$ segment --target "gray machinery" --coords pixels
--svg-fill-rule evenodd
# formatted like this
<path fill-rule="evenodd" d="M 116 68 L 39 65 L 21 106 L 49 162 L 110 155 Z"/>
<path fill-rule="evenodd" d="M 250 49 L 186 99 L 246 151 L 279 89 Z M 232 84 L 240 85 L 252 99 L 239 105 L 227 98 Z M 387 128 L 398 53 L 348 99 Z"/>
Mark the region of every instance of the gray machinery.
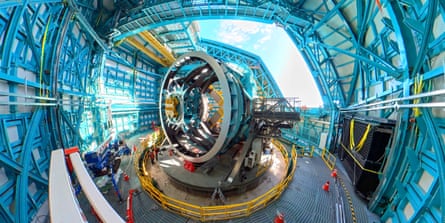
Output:
<path fill-rule="evenodd" d="M 209 191 L 220 187 L 224 192 L 237 188 L 243 190 L 259 181 L 257 167 L 265 151 L 270 151 L 270 139 L 279 135 L 279 128 L 291 128 L 294 121 L 299 121 L 299 114 L 294 110 L 295 104 L 295 99 L 291 102 L 287 99 L 263 99 L 255 98 L 256 87 L 251 70 L 246 67 L 228 62 L 217 60 L 203 52 L 193 52 L 180 56 L 167 72 L 161 86 L 160 103 L 160 115 L 162 128 L 169 143 L 162 148 L 169 152 L 161 152 L 160 158 L 161 162 L 173 159 L 181 161 L 184 165 L 174 167 L 162 168 L 173 181 L 181 185 L 198 190 Z"/>

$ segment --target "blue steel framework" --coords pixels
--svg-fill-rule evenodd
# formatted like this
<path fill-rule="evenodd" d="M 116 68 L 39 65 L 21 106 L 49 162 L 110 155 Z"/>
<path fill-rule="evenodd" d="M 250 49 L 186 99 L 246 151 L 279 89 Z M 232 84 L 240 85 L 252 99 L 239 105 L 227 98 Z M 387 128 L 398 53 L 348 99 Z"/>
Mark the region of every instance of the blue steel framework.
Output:
<path fill-rule="evenodd" d="M 98 92 L 100 96 L 104 95 L 103 97 L 104 103 L 111 104 L 111 108 L 114 128 L 119 132 L 132 133 L 145 127 L 151 126 L 151 121 L 157 122 L 158 118 L 157 106 L 158 100 L 159 85 L 161 76 L 155 72 L 155 65 L 141 54 L 135 53 L 131 53 L 122 46 L 107 55 L 103 74 L 101 78 L 100 88 L 102 92 Z"/>
<path fill-rule="evenodd" d="M 445 186 L 443 150 L 444 116 L 442 108 L 423 107 L 420 116 L 410 108 L 417 106 L 413 103 L 438 102 L 444 101 L 442 96 L 431 96 L 420 101 L 402 100 L 396 103 L 388 100 L 399 97 L 403 98 L 420 93 L 442 89 L 444 84 L 443 78 L 444 18 L 444 2 L 439 0 L 421 1 L 355 1 L 349 0 L 335 1 L 227 1 L 223 0 L 203 1 L 183 0 L 185 1 L 147 1 L 127 15 L 122 15 L 116 26 L 119 33 L 114 40 L 119 40 L 144 30 L 151 30 L 171 23 L 188 21 L 196 19 L 235 18 L 278 24 L 286 30 L 303 55 L 319 88 L 330 115 L 318 114 L 326 120 L 302 121 L 303 129 L 317 128 L 314 134 L 326 131 L 331 137 L 335 131 L 335 123 L 339 113 L 352 111 L 376 117 L 398 119 L 396 135 L 388 149 L 388 160 L 384 172 L 381 176 L 382 182 L 370 203 L 370 208 L 383 216 L 383 220 L 406 221 L 423 219 L 441 221 L 445 211 L 441 206 L 445 201 Z M 423 79 L 423 87 L 414 91 L 415 77 Z M 369 108 L 370 103 L 388 102 L 394 105 Z M 307 142 L 317 145 L 319 139 L 305 136 Z M 416 192 L 410 187 L 421 187 L 424 192 Z M 407 134 L 407 129 L 419 129 L 413 134 Z M 411 142 L 414 152 L 405 152 Z M 400 109 L 398 103 L 402 103 L 406 106 Z M 312 112 L 313 117 L 318 116 L 317 112 Z"/>
<path fill-rule="evenodd" d="M 207 53 L 215 58 L 228 62 L 232 62 L 238 64 L 243 64 L 249 67 L 252 71 L 255 78 L 256 83 L 258 87 L 257 92 L 257 97 L 274 98 L 272 97 L 279 98 L 283 97 L 281 91 L 267 68 L 261 59 L 257 56 L 251 53 L 229 45 L 220 43 L 210 40 L 202 40 L 200 45 Z"/>
<path fill-rule="evenodd" d="M 53 42 L 58 36 L 59 23 L 52 23 L 52 27 L 46 25 L 49 20 L 57 21 L 59 17 L 63 17 L 61 4 L 53 3 L 58 1 L 46 1 L 49 3 L 33 4 L 0 4 L 0 17 L 1 61 L 0 80 L 2 100 L 0 107 L 1 138 L 0 143 L 1 156 L 0 161 L 0 192 L 1 196 L 0 215 L 1 222 L 28 222 L 38 209 L 47 200 L 48 172 L 50 151 L 54 145 L 51 139 L 50 123 L 51 117 L 48 107 L 54 105 L 52 96 L 46 93 L 49 89 L 47 83 L 47 72 L 49 61 L 41 58 L 52 58 L 54 46 Z M 46 50 L 43 48 L 46 43 Z M 52 13 L 47 12 L 52 9 Z"/>
<path fill-rule="evenodd" d="M 416 101 L 406 99 L 396 102 L 387 100 L 400 97 L 404 98 L 423 92 L 437 92 L 444 88 L 444 1 L 435 0 L 387 1 L 335 1 L 225 1 L 221 0 L 205 1 L 143 1 L 139 7 L 132 1 L 126 1 L 129 8 L 126 15 L 111 11 L 108 19 L 99 18 L 104 3 L 99 0 L 98 9 L 89 1 L 69 1 L 64 4 L 55 0 L 34 1 L 5 1 L 0 3 L 0 38 L 2 42 L 0 64 L 0 122 L 0 219 L 6 222 L 28 222 L 46 199 L 49 151 L 54 148 L 86 143 L 78 131 L 91 136 L 91 141 L 100 141 L 105 133 L 98 134 L 107 118 L 104 114 L 106 105 L 96 98 L 101 78 L 116 79 L 114 88 L 121 89 L 109 94 L 134 93 L 144 100 L 141 113 L 117 114 L 121 110 L 135 108 L 135 96 L 131 98 L 132 105 L 114 104 L 116 125 L 125 130 L 125 121 L 136 115 L 145 122 L 158 118 L 150 113 L 152 100 L 144 97 L 150 92 L 141 86 L 128 90 L 132 83 L 122 83 L 131 80 L 137 84 L 135 72 L 119 71 L 121 65 L 127 69 L 138 69 L 137 75 L 155 87 L 160 75 L 154 74 L 159 67 L 124 45 L 120 50 L 128 52 L 123 62 L 108 66 L 105 62 L 115 57 L 103 52 L 107 46 L 100 38 L 103 34 L 94 32 L 93 28 L 117 27 L 116 41 L 140 32 L 173 23 L 216 18 L 246 19 L 280 25 L 285 29 L 303 55 L 321 92 L 324 101 L 330 112 L 328 131 L 331 136 L 336 130 L 334 124 L 339 113 L 353 111 L 372 116 L 397 119 L 395 136 L 387 150 L 387 162 L 381 178 L 381 183 L 369 205 L 371 209 L 382 216 L 382 220 L 395 222 L 418 221 L 443 221 L 445 198 L 445 163 L 444 155 L 445 115 L 442 108 L 422 107 L 419 113 L 410 108 L 414 103 L 445 102 L 443 94 L 426 97 Z M 390 106 L 366 107 L 374 103 L 389 102 Z M 146 68 L 133 61 L 138 60 L 155 71 L 145 73 Z M 414 89 L 421 77 L 423 85 L 420 89 Z M 95 120 L 86 120 L 91 113 Z"/>
<path fill-rule="evenodd" d="M 52 149 L 80 146 L 84 149 L 93 148 L 112 132 L 107 128 L 103 125 L 109 120 L 107 106 L 105 98 L 124 96 L 130 104 L 117 104 L 112 106 L 111 113 L 115 128 L 119 130 L 130 130 L 127 116 L 136 117 L 132 126 L 138 129 L 144 126 L 149 126 L 153 120 L 158 120 L 156 109 L 159 75 L 153 72 L 155 66 L 143 56 L 135 57 L 133 52 L 125 54 L 116 49 L 114 53 L 108 50 L 90 25 L 95 11 L 92 1 L 65 2 L 52 0 L 44 1 L 0 1 L 0 39 L 2 43 L 0 50 L 0 211 L 0 222 L 29 222 L 36 217 L 39 208 L 45 205 L 47 198 L 50 153 Z M 114 60 L 115 67 L 107 65 Z M 126 72 L 124 68 L 132 69 L 130 73 Z M 125 114 L 121 110 L 129 111 L 133 112 Z M 103 84 L 102 79 L 106 79 L 107 83 Z"/>
<path fill-rule="evenodd" d="M 171 49 L 177 54 L 182 54 L 191 51 L 197 51 L 201 48 L 195 43 L 199 42 L 199 37 L 198 37 L 196 28 L 193 22 L 181 22 L 176 24 L 176 29 L 167 31 L 161 28 L 165 27 L 158 27 L 159 30 L 155 29 L 154 32 L 157 33 L 157 37 L 163 42 Z M 174 38 L 170 38 L 173 34 Z"/>

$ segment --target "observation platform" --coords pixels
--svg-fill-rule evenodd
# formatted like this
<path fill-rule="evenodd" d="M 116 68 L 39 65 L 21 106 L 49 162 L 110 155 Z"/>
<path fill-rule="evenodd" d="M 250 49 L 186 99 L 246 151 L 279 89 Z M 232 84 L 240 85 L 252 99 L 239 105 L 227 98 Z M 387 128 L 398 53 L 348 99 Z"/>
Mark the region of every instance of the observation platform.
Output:
<path fill-rule="evenodd" d="M 336 222 L 336 204 L 342 199 L 344 206 L 345 223 L 372 223 L 380 222 L 379 218 L 367 210 L 365 202 L 353 192 L 354 190 L 350 180 L 337 160 L 337 165 L 339 179 L 335 184 L 330 174 L 330 170 L 318 155 L 311 158 L 307 157 L 298 158 L 295 175 L 279 198 L 267 204 L 263 208 L 251 213 L 248 217 L 238 218 L 227 220 L 209 222 L 238 222 L 247 223 L 272 222 L 278 210 L 284 214 L 286 222 L 308 222 L 329 223 Z M 119 186 L 122 196 L 127 197 L 129 189 L 136 189 L 133 199 L 133 209 L 135 222 L 147 223 L 168 222 L 172 223 L 179 222 L 200 222 L 200 221 L 185 217 L 164 209 L 160 203 L 152 198 L 143 189 L 141 183 L 138 179 L 133 156 L 127 156 L 122 158 L 121 169 L 130 176 L 129 181 L 119 180 Z M 157 177 L 159 167 L 156 163 L 150 170 L 153 178 L 157 179 L 159 188 L 167 194 L 175 193 L 185 201 L 199 207 L 214 204 L 209 196 L 195 196 L 190 193 L 174 191 L 174 186 Z M 120 202 L 111 187 L 104 195 L 117 212 L 125 219 L 126 213 L 126 202 Z M 79 202 L 89 222 L 98 222 L 91 210 L 87 209 L 89 205 L 81 193 L 79 197 Z M 227 202 L 249 200 L 255 195 L 260 196 L 262 192 L 255 193 L 246 193 L 235 196 L 227 196 Z M 140 149 L 139 138 L 146 135 L 138 135 L 126 140 L 129 145 L 135 145 Z M 261 182 L 269 186 L 273 184 L 272 175 L 265 174 Z M 330 192 L 323 191 L 322 186 L 328 179 L 331 183 Z M 277 174 L 287 172 L 273 166 L 269 169 Z"/>
<path fill-rule="evenodd" d="M 226 183 L 225 178 L 231 173 L 231 163 L 236 162 L 238 151 L 242 148 L 241 144 L 235 146 L 227 152 L 201 166 L 197 166 L 194 172 L 188 171 L 183 167 L 184 159 L 178 155 L 170 154 L 166 151 L 159 153 L 159 159 L 153 165 L 149 164 L 146 168 L 151 170 L 151 175 L 159 184 L 164 183 L 165 186 L 160 185 L 160 189 L 165 190 L 164 188 L 171 185 L 170 182 L 179 188 L 170 190 L 175 191 L 183 190 L 188 193 L 195 194 L 201 193 L 203 195 L 214 192 L 215 188 L 220 188 L 224 193 L 237 194 L 246 192 L 255 187 L 254 191 L 260 194 L 266 191 L 284 179 L 286 172 L 283 158 L 279 150 L 272 150 L 271 154 L 263 154 L 259 165 L 252 168 L 246 168 L 241 170 L 240 177 L 230 184 Z M 263 182 L 266 180 L 268 185 Z M 170 197 L 176 197 L 174 194 Z M 260 176 L 265 174 L 268 176 Z M 267 179 L 260 179 L 264 177 Z M 234 160 L 232 157 L 236 157 Z"/>
<path fill-rule="evenodd" d="M 285 168 L 284 158 L 277 149 L 269 155 L 263 155 L 263 162 L 264 166 L 253 168 L 246 173 L 246 182 L 235 181 L 229 186 L 217 183 L 224 181 L 220 176 L 227 176 L 231 170 L 227 168 L 227 163 L 231 161 L 231 155 L 222 156 L 217 162 L 210 173 L 205 173 L 199 166 L 194 173 L 187 170 L 181 165 L 183 162 L 180 156 L 169 156 L 164 153 L 155 164 L 148 164 L 147 167 L 150 172 L 151 177 L 156 181 L 160 189 L 165 194 L 170 197 L 195 205 L 235 204 L 249 201 L 254 199 L 260 195 L 265 193 L 285 178 L 287 170 Z M 224 198 L 223 200 L 217 196 L 212 200 L 211 198 L 216 188 L 221 188 Z M 255 176 L 262 174 L 262 177 Z M 169 177 L 169 175 L 174 175 L 174 177 Z"/>

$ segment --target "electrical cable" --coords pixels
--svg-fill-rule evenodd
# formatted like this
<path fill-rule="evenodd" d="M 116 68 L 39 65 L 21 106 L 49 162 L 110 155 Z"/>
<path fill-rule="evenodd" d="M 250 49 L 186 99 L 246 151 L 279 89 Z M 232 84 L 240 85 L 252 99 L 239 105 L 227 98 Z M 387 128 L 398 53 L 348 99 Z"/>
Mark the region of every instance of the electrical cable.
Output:
<path fill-rule="evenodd" d="M 40 78 L 39 82 L 40 86 L 39 93 L 40 95 L 38 96 L 42 96 L 42 95 L 44 91 L 42 87 L 43 83 L 42 77 L 43 73 L 44 60 L 45 48 L 49 26 L 51 20 L 51 16 L 48 16 L 48 20 L 46 25 L 45 30 L 42 41 L 42 45 L 40 61 Z"/>

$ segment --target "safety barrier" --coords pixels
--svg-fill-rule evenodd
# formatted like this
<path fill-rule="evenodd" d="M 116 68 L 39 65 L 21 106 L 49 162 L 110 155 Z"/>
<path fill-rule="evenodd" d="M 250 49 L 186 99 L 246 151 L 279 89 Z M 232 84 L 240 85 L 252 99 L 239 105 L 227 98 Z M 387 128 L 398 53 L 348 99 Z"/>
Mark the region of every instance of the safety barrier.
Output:
<path fill-rule="evenodd" d="M 123 223 L 125 222 L 104 197 L 102 193 L 99 190 L 89 174 L 78 152 L 69 154 L 72 165 L 83 191 L 91 206 L 102 222 L 113 223 Z"/>
<path fill-rule="evenodd" d="M 296 148 L 295 144 L 293 144 L 292 147 L 294 149 L 296 149 L 298 157 L 307 157 L 311 158 L 313 157 L 314 149 L 315 151 L 315 146 L 309 146 L 311 147 L 305 146 L 297 146 L 300 148 Z"/>
<path fill-rule="evenodd" d="M 321 157 L 322 159 L 330 170 L 333 170 L 335 166 L 336 161 L 336 157 L 324 148 L 323 147 Z"/>
<path fill-rule="evenodd" d="M 377 174 L 382 174 L 382 172 L 369 169 L 365 168 L 357 159 L 347 147 L 341 143 L 340 145 L 341 145 L 345 152 L 346 151 L 349 155 L 352 159 L 353 159 L 355 164 L 362 170 L 366 172 Z"/>
<path fill-rule="evenodd" d="M 51 222 L 88 222 L 80 207 L 77 199 L 73 193 L 73 190 L 68 172 L 74 170 L 75 174 L 90 205 L 102 222 L 113 223 L 124 223 L 124 221 L 103 196 L 93 181 L 86 168 L 81 158 L 77 147 L 73 147 L 71 148 L 54 150 L 51 154 L 49 189 L 49 194 Z M 67 165 L 65 161 L 65 156 L 69 157 Z M 62 209 L 66 211 L 61 211 Z"/>
<path fill-rule="evenodd" d="M 250 216 L 254 212 L 263 208 L 280 197 L 281 194 L 286 188 L 292 179 L 296 169 L 297 157 L 296 151 L 293 149 L 290 157 L 285 147 L 277 141 L 273 142 L 283 156 L 288 170 L 286 177 L 279 183 L 261 196 L 246 202 L 225 205 L 209 206 L 201 206 L 192 204 L 172 198 L 164 194 L 153 184 L 150 172 L 146 170 L 146 164 L 149 158 L 148 153 L 140 152 L 136 153 L 136 159 L 143 162 L 142 166 L 135 162 L 135 165 L 142 188 L 163 208 L 188 218 L 201 221 L 207 221 L 226 220 L 230 219 Z M 142 155 L 145 157 L 138 157 Z"/>
<path fill-rule="evenodd" d="M 69 174 L 68 173 L 63 149 L 58 149 L 51 152 L 50 174 L 49 181 L 49 202 L 50 216 L 51 222 L 63 222 L 69 219 L 73 222 L 87 222 L 84 214 L 73 191 L 74 191 Z M 63 207 L 63 211 L 61 211 L 61 207 Z"/>

